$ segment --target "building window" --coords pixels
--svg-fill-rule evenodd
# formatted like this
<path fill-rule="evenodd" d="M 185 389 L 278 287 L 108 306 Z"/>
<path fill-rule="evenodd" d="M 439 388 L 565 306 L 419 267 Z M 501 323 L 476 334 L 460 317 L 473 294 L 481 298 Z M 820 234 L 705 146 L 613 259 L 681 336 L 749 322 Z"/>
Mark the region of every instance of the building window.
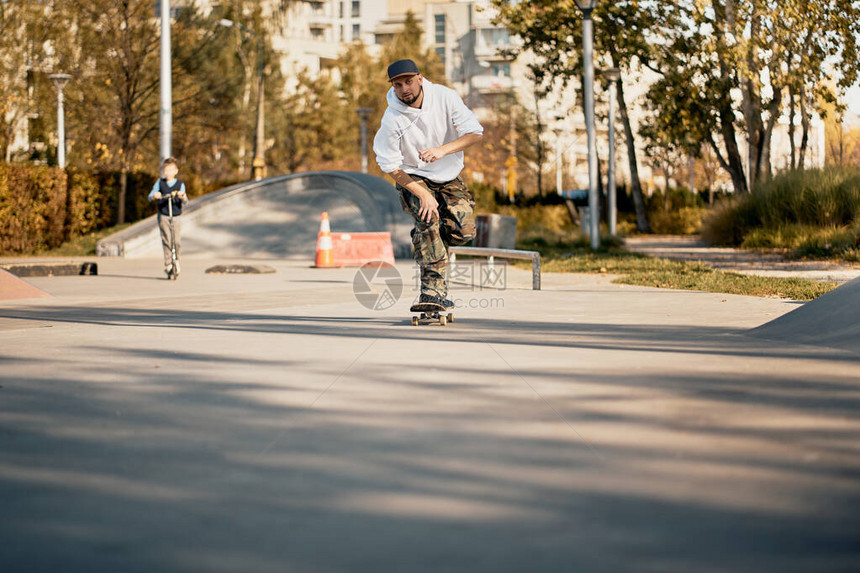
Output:
<path fill-rule="evenodd" d="M 493 28 L 489 29 L 484 29 L 480 31 L 485 45 L 492 47 L 497 47 L 506 45 L 510 42 L 510 37 L 506 28 Z"/>
<path fill-rule="evenodd" d="M 434 49 L 436 53 L 443 65 L 444 66 L 446 62 L 446 51 L 445 47 L 438 47 Z"/>
<path fill-rule="evenodd" d="M 339 2 L 339 16 L 342 20 L 345 16 L 345 2 Z"/>
<path fill-rule="evenodd" d="M 359 38 L 360 34 L 360 24 L 355 23 L 357 24 L 353 24 L 352 31 L 352 39 L 355 40 Z"/>
<path fill-rule="evenodd" d="M 510 63 L 501 63 L 499 64 L 493 64 L 491 67 L 491 74 L 496 77 L 511 77 Z"/>
<path fill-rule="evenodd" d="M 352 3 L 352 17 L 355 18 L 359 18 L 360 16 L 360 0 L 353 0 Z"/>
<path fill-rule="evenodd" d="M 435 44 L 446 44 L 445 14 L 436 14 L 434 18 L 435 26 Z"/>

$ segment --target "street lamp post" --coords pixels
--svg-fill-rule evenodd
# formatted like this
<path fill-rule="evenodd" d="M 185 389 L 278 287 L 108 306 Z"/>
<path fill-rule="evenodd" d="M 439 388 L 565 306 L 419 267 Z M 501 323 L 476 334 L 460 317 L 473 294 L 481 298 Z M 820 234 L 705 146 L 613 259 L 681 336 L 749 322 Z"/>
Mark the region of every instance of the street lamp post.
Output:
<path fill-rule="evenodd" d="M 559 127 L 555 127 L 553 131 L 555 135 L 556 143 L 556 190 L 558 195 L 562 195 L 563 178 L 562 177 L 563 172 L 562 147 L 562 142 L 561 135 L 563 130 Z"/>
<path fill-rule="evenodd" d="M 614 123 L 615 117 L 616 89 L 616 85 L 620 78 L 620 70 L 617 68 L 608 68 L 603 73 L 604 77 L 609 81 L 609 117 L 608 119 L 609 141 L 608 189 L 609 231 L 610 236 L 615 236 L 617 231 L 617 195 L 615 179 L 615 130 Z"/>
<path fill-rule="evenodd" d="M 263 46 L 260 36 L 250 29 L 240 24 L 228 19 L 220 19 L 218 25 L 225 27 L 231 27 L 235 26 L 251 36 L 256 40 L 257 48 L 258 70 L 257 113 L 256 121 L 251 180 L 257 181 L 265 177 L 266 173 L 266 165 L 264 155 L 264 75 Z"/>
<path fill-rule="evenodd" d="M 57 90 L 57 123 L 58 137 L 57 156 L 58 166 L 64 169 L 66 165 L 65 156 L 65 146 L 64 107 L 64 99 L 63 90 L 65 86 L 71 78 L 70 74 L 56 73 L 48 76 L 55 86 Z"/>
<path fill-rule="evenodd" d="M 160 0 L 160 26 L 161 30 L 160 45 L 160 112 L 159 116 L 160 138 L 160 155 L 162 161 L 172 155 L 172 87 L 171 64 L 171 39 L 170 16 L 170 0 Z"/>
<path fill-rule="evenodd" d="M 584 110 L 587 135 L 589 186 L 588 200 L 589 206 L 589 215 L 590 245 L 593 250 L 597 250 L 600 246 L 599 227 L 599 204 L 597 186 L 598 168 L 597 164 L 594 110 L 594 80 L 593 57 L 593 22 L 591 15 L 598 0 L 574 0 L 583 14 L 583 53 L 584 75 L 583 81 L 584 101 Z"/>
<path fill-rule="evenodd" d="M 368 160 L 367 137 L 367 121 L 373 110 L 372 108 L 362 107 L 356 110 L 361 120 L 361 163 L 362 173 L 368 173 Z"/>

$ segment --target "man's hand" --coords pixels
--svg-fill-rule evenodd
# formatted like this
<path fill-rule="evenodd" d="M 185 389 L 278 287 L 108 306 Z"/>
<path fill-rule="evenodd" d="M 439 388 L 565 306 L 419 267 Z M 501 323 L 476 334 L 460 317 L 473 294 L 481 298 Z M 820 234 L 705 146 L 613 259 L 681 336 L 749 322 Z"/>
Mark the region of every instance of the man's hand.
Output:
<path fill-rule="evenodd" d="M 159 192 L 157 192 L 153 194 L 152 197 L 154 200 L 158 200 L 162 199 L 162 194 Z"/>
<path fill-rule="evenodd" d="M 411 176 L 400 169 L 397 169 L 390 174 L 397 184 L 404 188 L 418 198 L 420 202 L 419 211 L 418 215 L 420 219 L 428 223 L 439 218 L 438 209 L 439 206 L 434 194 L 414 180 Z"/>
<path fill-rule="evenodd" d="M 436 147 L 419 151 L 419 158 L 423 161 L 429 163 L 435 162 L 437 160 L 443 158 L 446 154 L 442 147 Z"/>
<path fill-rule="evenodd" d="M 421 190 L 423 192 L 417 195 L 420 201 L 419 216 L 422 220 L 428 223 L 439 217 L 438 210 L 439 205 L 433 193 Z"/>

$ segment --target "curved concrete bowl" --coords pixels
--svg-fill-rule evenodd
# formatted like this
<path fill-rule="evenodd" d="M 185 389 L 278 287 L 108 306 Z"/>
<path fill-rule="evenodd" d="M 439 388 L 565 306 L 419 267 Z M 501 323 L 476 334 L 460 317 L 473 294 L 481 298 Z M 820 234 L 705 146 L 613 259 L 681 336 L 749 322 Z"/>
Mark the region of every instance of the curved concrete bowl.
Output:
<path fill-rule="evenodd" d="M 394 186 L 379 177 L 353 172 L 326 171 L 293 174 L 268 178 L 260 181 L 238 184 L 192 200 L 183 210 L 181 220 L 182 254 L 230 257 L 307 259 L 314 256 L 321 212 L 328 211 L 333 231 L 354 232 L 390 231 L 396 256 L 400 258 L 410 257 L 412 219 L 402 211 L 399 198 Z M 102 239 L 97 246 L 98 256 L 159 257 L 162 252 L 155 214 L 122 231 Z"/>

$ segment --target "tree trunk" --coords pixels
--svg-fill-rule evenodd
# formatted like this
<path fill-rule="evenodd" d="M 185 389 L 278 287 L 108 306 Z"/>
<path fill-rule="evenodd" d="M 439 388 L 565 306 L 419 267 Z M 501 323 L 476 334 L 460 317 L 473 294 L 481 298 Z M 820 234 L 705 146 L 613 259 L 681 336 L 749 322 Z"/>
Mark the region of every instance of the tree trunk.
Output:
<path fill-rule="evenodd" d="M 597 179 L 598 201 L 598 212 L 602 220 L 605 220 L 608 224 L 608 199 L 605 195 L 606 191 L 604 187 L 600 159 L 598 154 L 597 159 Z"/>
<path fill-rule="evenodd" d="M 788 132 L 790 148 L 790 167 L 793 172 L 797 167 L 797 148 L 794 137 L 795 129 L 795 99 L 796 95 L 793 83 L 790 83 L 788 88 L 789 92 L 789 117 Z"/>
<path fill-rule="evenodd" d="M 713 137 L 709 136 L 709 142 L 720 163 L 730 174 L 735 192 L 740 195 L 749 191 L 737 142 L 737 136 L 734 123 L 735 117 L 730 90 L 726 86 L 725 91 L 719 101 L 717 110 L 719 115 L 720 131 L 724 142 L 727 158 L 723 157 Z M 719 65 L 721 77 L 725 79 L 731 77 L 731 73 L 726 62 L 720 58 Z M 733 24 L 733 3 L 727 0 L 726 5 L 727 19 L 730 25 Z"/>
<path fill-rule="evenodd" d="M 775 88 L 773 97 L 768 108 L 768 112 L 769 118 L 763 132 L 761 152 L 759 156 L 760 163 L 758 173 L 758 181 L 768 180 L 772 177 L 771 154 L 771 144 L 773 132 L 779 116 L 782 102 L 782 88 Z"/>
<path fill-rule="evenodd" d="M 631 179 L 631 192 L 637 218 L 637 230 L 642 233 L 651 233 L 651 229 L 643 196 L 639 174 L 633 132 L 624 96 L 622 81 L 614 82 L 616 86 L 619 112 L 620 112 L 624 129 L 629 167 Z"/>
<path fill-rule="evenodd" d="M 731 107 L 731 102 L 726 101 L 720 111 L 721 123 L 721 131 L 726 149 L 727 159 L 727 168 L 732 179 L 734 189 L 736 193 L 743 194 L 749 192 L 740 153 L 737 142 L 735 129 L 733 124 L 734 118 L 734 113 Z"/>
<path fill-rule="evenodd" d="M 755 188 L 761 178 L 762 160 L 762 155 L 764 148 L 764 127 L 761 110 L 761 95 L 757 82 L 760 73 L 755 55 L 756 46 L 752 45 L 746 49 L 743 69 L 739 71 L 739 81 L 741 89 L 743 113 L 747 129 L 749 189 Z M 760 24 L 760 18 L 754 6 L 754 12 L 751 17 L 749 25 L 751 29 L 749 33 L 752 38 L 756 38 L 759 32 Z M 735 34 L 734 25 L 729 30 Z M 734 3 L 726 1 L 727 6 Z"/>
<path fill-rule="evenodd" d="M 696 193 L 695 161 L 695 157 L 693 153 L 689 153 L 688 158 L 688 182 L 689 190 L 692 195 Z"/>
<path fill-rule="evenodd" d="M 539 105 L 540 103 L 540 96 L 538 91 L 534 91 L 535 101 L 535 113 L 537 132 L 535 140 L 535 144 L 537 165 L 537 186 L 538 194 L 542 199 L 543 195 L 542 179 L 544 160 L 544 151 L 542 139 L 543 125 L 541 121 Z"/>
<path fill-rule="evenodd" d="M 708 137 L 708 142 L 714 152 L 717 159 L 720 164 L 730 175 L 736 195 L 747 193 L 746 180 L 743 173 L 743 169 L 740 156 L 734 136 L 734 130 L 733 125 L 729 124 L 728 129 L 725 125 L 721 127 L 722 134 L 727 148 L 728 159 L 724 158 L 716 142 L 710 134 Z"/>
<path fill-rule="evenodd" d="M 571 199 L 565 199 L 565 206 L 566 206 L 572 223 L 575 228 L 580 225 L 580 219 L 577 213 L 576 207 L 574 203 Z"/>
<path fill-rule="evenodd" d="M 246 157 L 247 153 L 246 146 L 246 134 L 247 130 L 242 130 L 243 134 L 239 139 L 239 144 L 237 152 L 238 156 L 238 173 L 241 178 L 246 178 L 250 173 L 246 174 Z M 251 73 L 246 64 L 245 73 L 245 81 L 242 100 L 242 122 L 247 118 L 250 103 L 251 83 Z"/>
<path fill-rule="evenodd" d="M 122 224 L 125 222 L 126 210 L 127 175 L 127 168 L 122 165 L 120 173 L 120 186 L 118 198 L 117 215 L 117 224 Z"/>
<path fill-rule="evenodd" d="M 838 152 L 835 154 L 838 158 L 838 167 L 845 167 L 844 156 L 844 121 L 840 117 L 837 123 L 838 135 Z"/>
<path fill-rule="evenodd" d="M 664 197 L 663 205 L 664 213 L 668 213 L 670 205 L 669 193 L 670 189 L 669 179 L 671 174 L 670 170 L 668 166 L 668 161 L 661 166 L 664 177 L 664 187 L 663 191 Z"/>
<path fill-rule="evenodd" d="M 805 86 L 801 86 L 800 101 L 802 134 L 798 164 L 798 169 L 803 170 L 805 167 L 805 156 L 808 145 L 810 125 L 810 120 L 807 107 Z"/>

